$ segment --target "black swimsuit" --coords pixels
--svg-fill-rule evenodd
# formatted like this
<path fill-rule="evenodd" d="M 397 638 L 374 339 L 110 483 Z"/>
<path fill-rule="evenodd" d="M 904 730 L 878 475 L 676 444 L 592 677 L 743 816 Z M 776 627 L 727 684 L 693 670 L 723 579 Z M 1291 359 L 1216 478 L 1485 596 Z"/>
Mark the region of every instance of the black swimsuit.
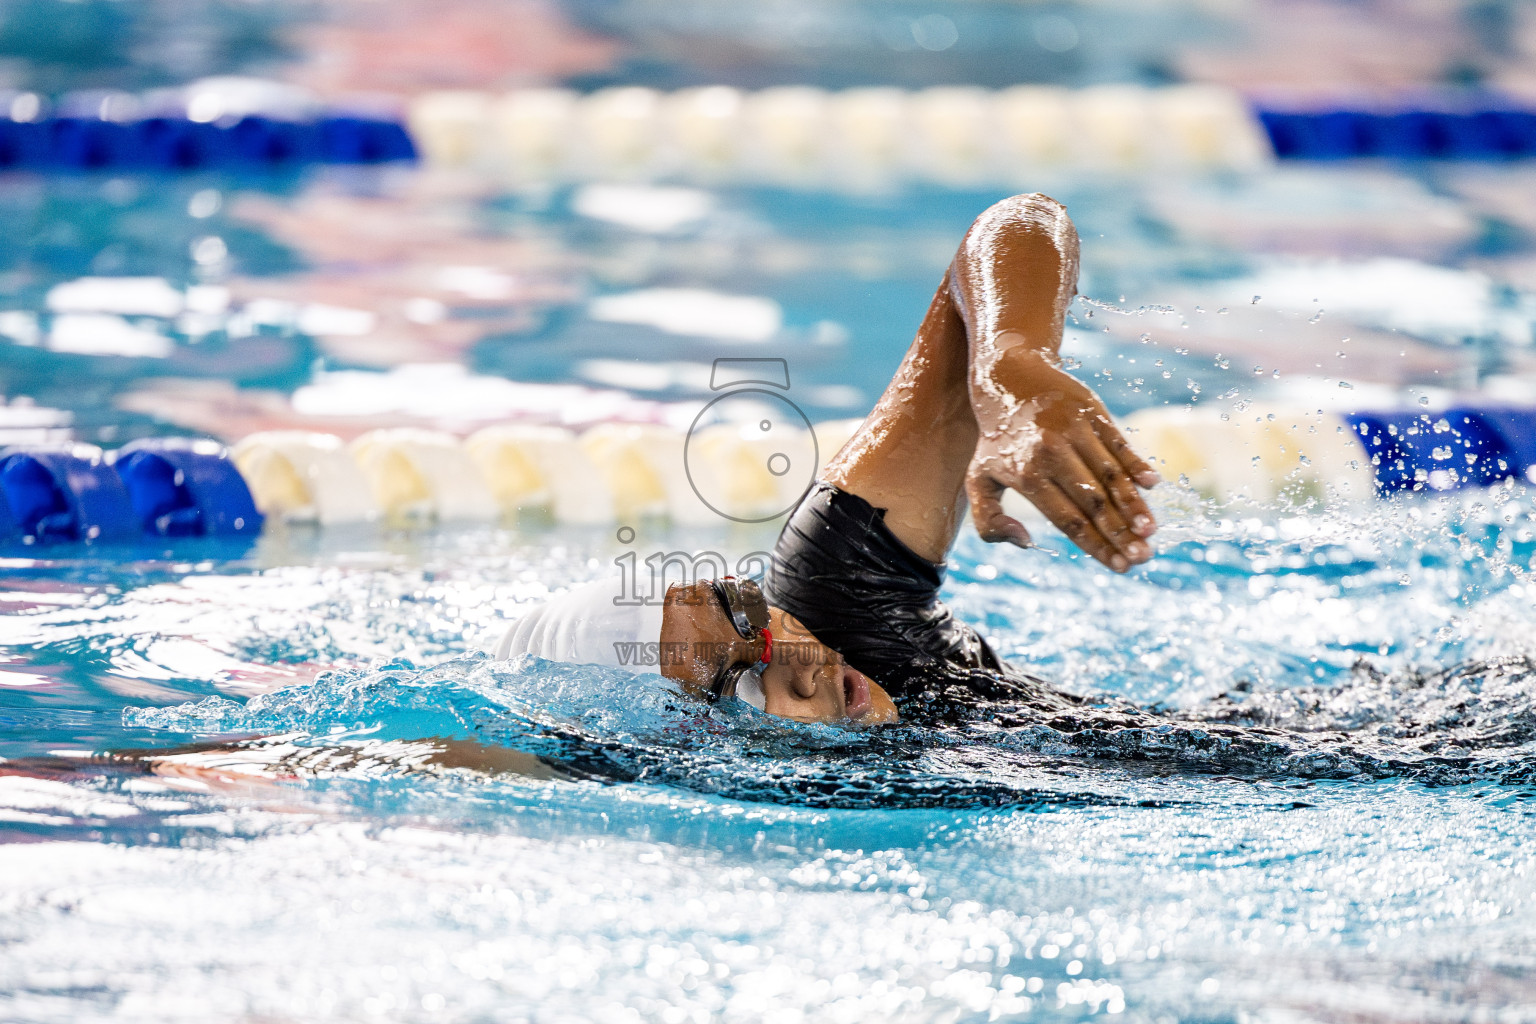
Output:
<path fill-rule="evenodd" d="M 779 537 L 764 585 L 769 601 L 798 619 L 817 639 L 843 656 L 852 666 L 877 681 L 899 701 L 982 697 L 1037 704 L 1043 712 L 1060 710 L 1079 702 L 1003 661 L 973 629 L 956 619 L 938 596 L 945 569 L 917 555 L 890 532 L 884 521 L 885 512 L 858 496 L 818 480 L 791 515 Z"/>

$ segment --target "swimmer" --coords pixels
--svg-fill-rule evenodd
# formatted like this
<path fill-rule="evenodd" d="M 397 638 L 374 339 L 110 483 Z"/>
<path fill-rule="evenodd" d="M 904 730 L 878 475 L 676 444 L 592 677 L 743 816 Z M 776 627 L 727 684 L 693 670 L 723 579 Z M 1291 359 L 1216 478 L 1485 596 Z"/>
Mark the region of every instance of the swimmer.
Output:
<path fill-rule="evenodd" d="M 960 246 L 905 357 L 871 414 L 792 512 L 778 540 L 762 590 L 750 580 L 705 580 L 668 587 L 663 606 L 615 607 L 612 585 L 582 587 L 529 612 L 509 629 L 496 650 L 499 658 L 530 654 L 553 660 L 623 665 L 622 651 L 656 650 L 661 672 L 691 694 L 712 699 L 735 696 L 771 714 L 802 721 L 875 724 L 895 721 L 897 701 L 1005 693 L 1050 713 L 1077 702 L 1000 659 L 974 630 L 956 620 L 938 598 L 946 559 L 967 509 L 982 540 L 1031 547 L 1028 530 L 1001 507 L 1006 490 L 1018 491 L 1081 548 L 1116 573 L 1148 560 L 1156 521 L 1137 490 L 1157 485 L 1158 475 L 1125 441 L 1095 393 L 1061 368 L 1058 353 L 1078 271 L 1078 236 L 1062 204 L 1033 193 L 1000 201 L 975 220 Z"/>
<path fill-rule="evenodd" d="M 967 510 L 983 540 L 1030 546 L 1026 528 L 1001 509 L 1003 492 L 1016 489 L 1089 554 L 1117 573 L 1148 559 L 1155 522 L 1137 490 L 1157 485 L 1157 474 L 1133 453 L 1094 394 L 1060 367 L 1057 354 L 1077 275 L 1077 239 L 1064 208 L 1044 196 L 1004 200 L 978 218 L 961 245 L 902 364 L 874 410 L 792 512 L 780 536 L 762 588 L 749 579 L 707 579 L 668 587 L 662 606 L 617 603 L 613 581 L 579 587 L 523 614 L 503 636 L 495 654 L 624 667 L 652 663 L 689 694 L 716 701 L 733 696 L 769 714 L 807 722 L 876 725 L 897 720 L 897 700 L 908 720 L 993 731 L 1039 726 L 1044 745 L 1024 752 L 1067 750 L 1080 757 L 1156 762 L 1205 772 L 1318 778 L 1407 777 L 1460 782 L 1483 770 L 1456 745 L 1426 755 L 1421 738 L 1440 722 L 1415 727 L 1397 748 L 1381 740 L 1374 723 L 1360 740 L 1343 731 L 1288 731 L 1231 702 L 1185 713 L 1148 711 L 1113 698 L 1074 698 L 1002 660 L 973 629 L 955 620 L 938 598 L 945 559 Z M 633 781 L 628 755 L 607 756 L 631 743 L 555 729 L 545 736 L 569 739 L 568 753 L 540 756 L 479 739 L 272 736 L 165 749 L 117 751 L 91 758 L 51 757 L 4 763 L 0 772 L 64 778 L 83 771 L 139 770 L 207 788 L 255 792 L 294 777 L 484 774 L 546 780 Z M 911 736 L 868 737 L 859 748 L 879 759 L 910 741 Z M 786 774 L 773 792 L 838 800 Z M 689 757 L 675 774 L 646 776 L 692 785 L 699 764 Z M 1500 780 L 1528 781 L 1529 766 L 1517 761 Z M 1007 804 L 1021 794 L 1004 785 L 986 796 Z"/>

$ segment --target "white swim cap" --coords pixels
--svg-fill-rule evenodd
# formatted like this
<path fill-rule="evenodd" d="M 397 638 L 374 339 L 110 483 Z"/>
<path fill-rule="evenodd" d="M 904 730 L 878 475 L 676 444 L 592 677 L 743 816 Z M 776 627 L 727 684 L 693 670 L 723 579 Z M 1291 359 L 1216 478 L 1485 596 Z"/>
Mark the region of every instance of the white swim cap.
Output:
<path fill-rule="evenodd" d="M 510 626 L 495 648 L 495 656 L 499 661 L 526 654 L 551 661 L 612 666 L 648 672 L 656 671 L 663 613 L 662 605 L 614 604 L 624 592 L 621 579 L 615 578 L 583 585 L 529 610 Z"/>

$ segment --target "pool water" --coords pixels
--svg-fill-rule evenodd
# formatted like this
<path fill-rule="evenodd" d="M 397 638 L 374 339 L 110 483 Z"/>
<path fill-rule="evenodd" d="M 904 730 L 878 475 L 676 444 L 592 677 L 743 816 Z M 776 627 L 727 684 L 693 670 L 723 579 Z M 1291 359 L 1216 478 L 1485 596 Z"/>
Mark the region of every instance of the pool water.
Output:
<path fill-rule="evenodd" d="M 1524 1019 L 1532 1003 L 1530 789 L 1536 754 L 1530 565 L 1536 509 L 1521 490 L 1403 501 L 1355 518 L 1341 512 L 1233 519 L 1170 509 L 1162 556 L 1123 580 L 1055 545 L 1027 553 L 961 542 L 947 591 L 958 611 L 1065 688 L 1160 706 L 1168 724 L 1143 733 L 971 724 L 861 732 L 775 723 L 743 706 L 705 711 L 678 698 L 660 678 L 544 664 L 496 665 L 475 650 L 505 616 L 555 585 L 595 575 L 623 547 L 606 534 L 474 532 L 401 539 L 388 551 L 266 543 L 244 557 L 186 564 L 62 559 L 7 567 L 4 822 L 2 1015 L 27 1020 L 234 1018 L 895 1020 L 1257 1018 Z M 254 737 L 255 746 L 188 753 L 157 775 L 80 761 L 76 753 Z M 440 755 L 449 739 L 542 757 L 489 772 Z"/>
<path fill-rule="evenodd" d="M 704 710 L 653 677 L 543 664 L 494 664 L 479 653 L 520 610 L 641 550 L 764 550 L 774 527 L 688 530 L 641 522 L 630 541 L 608 528 L 542 525 L 414 530 L 273 528 L 255 545 L 6 549 L 0 573 L 0 1018 L 23 1020 L 1072 1020 L 1536 1020 L 1536 875 L 1529 844 L 1536 763 L 1536 497 L 1514 480 L 1495 488 L 1302 507 L 1207 503 L 1172 481 L 1157 491 L 1159 557 L 1121 579 L 1042 530 L 1037 551 L 992 548 L 963 533 L 944 595 L 1008 657 L 1092 702 L 1076 720 L 1026 721 L 1013 709 L 873 731 L 787 725 L 737 705 Z M 388 421 L 443 426 L 445 401 L 398 392 L 413 360 L 537 383 L 616 387 L 612 363 L 641 351 L 669 373 L 625 391 L 659 416 L 706 400 L 695 371 L 721 353 L 787 357 L 796 401 L 817 419 L 862 415 L 888 378 L 965 224 L 997 194 L 912 189 L 864 197 L 763 189 L 689 189 L 694 216 L 656 228 L 593 217 L 590 186 L 516 190 L 392 170 L 275 180 L 94 178 L 0 181 L 17 232 L 5 254 L 5 361 L 7 442 L 45 429 L 111 445 L 141 434 L 242 433 L 295 423 L 353 433 Z M 1083 235 L 1085 279 L 1065 352 L 1117 412 L 1193 401 L 1240 413 L 1256 400 L 1316 408 L 1470 391 L 1514 397 L 1529 367 L 1531 294 L 1518 201 L 1530 172 L 1369 169 L 1041 183 L 1067 201 Z M 771 302 L 780 325 L 757 340 L 703 338 L 599 318 L 592 300 L 649 288 L 689 289 Z M 440 280 L 406 271 L 512 263 L 511 298 L 475 299 L 460 272 L 436 334 L 398 334 L 364 347 L 336 309 L 378 313 Z M 159 277 L 173 289 L 227 288 L 221 305 L 165 313 L 60 307 L 54 288 L 90 276 Z M 119 317 L 139 354 L 58 343 L 66 315 Z M 259 301 L 325 306 L 331 319 L 260 321 Z M 365 241 L 369 219 L 424 249 L 378 252 Z M 122 752 L 155 750 L 155 772 Z"/>

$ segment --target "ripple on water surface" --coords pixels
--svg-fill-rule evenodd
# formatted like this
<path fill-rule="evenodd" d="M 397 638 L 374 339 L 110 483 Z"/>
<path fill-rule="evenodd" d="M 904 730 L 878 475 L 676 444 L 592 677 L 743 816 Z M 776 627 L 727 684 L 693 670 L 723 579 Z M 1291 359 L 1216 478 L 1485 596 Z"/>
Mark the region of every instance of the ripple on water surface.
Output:
<path fill-rule="evenodd" d="M 877 731 L 782 725 L 744 707 L 698 708 L 657 678 L 536 663 L 498 665 L 470 652 L 516 606 L 603 570 L 613 555 L 599 538 L 534 544 L 503 534 L 448 539 L 380 562 L 337 553 L 293 567 L 265 555 L 178 572 L 57 565 L 7 568 L 1 668 L 0 831 L 14 841 L 0 848 L 0 1015 L 30 1019 L 176 1019 L 222 1015 L 461 1020 L 542 1016 L 769 1019 L 781 1014 L 854 1020 L 1237 1016 L 1261 1011 L 1315 1019 L 1390 1013 L 1404 1019 L 1522 1019 L 1536 999 L 1527 787 L 1536 758 L 1531 498 L 1520 490 L 1389 505 L 1366 514 L 1166 514 L 1162 556 L 1126 579 L 1109 576 L 1054 545 L 1029 553 L 961 543 L 947 593 L 1008 654 L 1090 700 L 1069 720 L 1022 723 L 1006 704 Z M 137 754 L 87 761 L 80 751 L 155 751 L 155 771 Z"/>

